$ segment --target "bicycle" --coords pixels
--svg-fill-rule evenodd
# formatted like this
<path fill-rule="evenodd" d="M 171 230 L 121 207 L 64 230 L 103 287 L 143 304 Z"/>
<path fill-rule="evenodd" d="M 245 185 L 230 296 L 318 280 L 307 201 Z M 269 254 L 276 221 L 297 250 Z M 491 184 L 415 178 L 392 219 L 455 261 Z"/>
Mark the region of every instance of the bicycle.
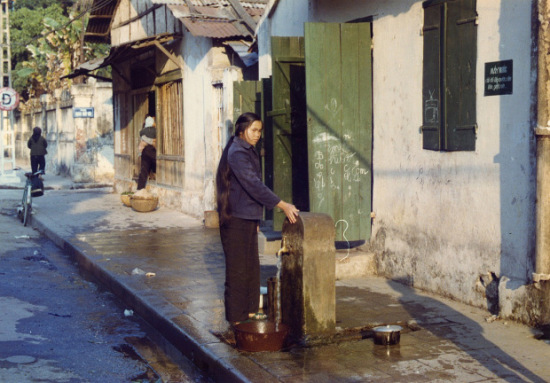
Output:
<path fill-rule="evenodd" d="M 43 170 L 39 170 L 35 173 L 29 172 L 25 173 L 26 178 L 26 182 L 24 188 L 21 206 L 18 209 L 18 216 L 25 227 L 28 223 L 29 222 L 32 210 L 32 198 L 33 196 L 37 197 L 43 195 L 43 185 L 37 186 L 32 181 L 40 177 L 44 172 Z"/>

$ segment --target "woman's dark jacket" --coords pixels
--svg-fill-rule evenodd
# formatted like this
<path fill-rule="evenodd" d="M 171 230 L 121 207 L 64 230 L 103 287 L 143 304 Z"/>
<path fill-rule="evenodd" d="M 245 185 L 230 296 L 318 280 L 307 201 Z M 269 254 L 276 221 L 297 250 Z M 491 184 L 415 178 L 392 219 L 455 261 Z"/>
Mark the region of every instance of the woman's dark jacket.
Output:
<path fill-rule="evenodd" d="M 261 180 L 261 169 L 259 156 L 254 147 L 236 136 L 228 151 L 228 162 L 232 172 L 230 179 L 229 203 L 231 210 L 231 215 L 238 218 L 254 220 L 260 220 L 263 216 L 263 206 L 269 209 L 273 209 L 280 201 L 280 198 L 269 189 Z"/>
<path fill-rule="evenodd" d="M 44 137 L 40 136 L 36 142 L 33 137 L 29 138 L 27 145 L 30 150 L 30 154 L 31 156 L 40 155 L 46 155 L 47 153 L 46 149 L 47 147 L 47 142 Z"/>

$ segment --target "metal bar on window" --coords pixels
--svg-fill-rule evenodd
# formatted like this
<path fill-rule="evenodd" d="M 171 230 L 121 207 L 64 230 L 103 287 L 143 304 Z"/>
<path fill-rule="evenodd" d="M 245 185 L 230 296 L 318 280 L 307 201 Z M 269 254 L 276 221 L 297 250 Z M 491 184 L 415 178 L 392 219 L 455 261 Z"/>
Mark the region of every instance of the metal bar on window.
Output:
<path fill-rule="evenodd" d="M 425 32 L 433 30 L 437 30 L 439 27 L 439 25 L 427 25 L 429 26 L 424 26 L 422 29 L 423 32 Z"/>
<path fill-rule="evenodd" d="M 458 25 L 467 24 L 465 23 L 475 22 L 477 26 L 478 18 L 479 17 L 475 16 L 469 18 L 457 20 L 456 23 Z"/>
<path fill-rule="evenodd" d="M 281 56 L 279 57 L 278 57 L 274 60 L 278 63 L 304 63 L 306 58 L 302 57 L 282 56 Z"/>
<path fill-rule="evenodd" d="M 458 131 L 470 130 L 474 129 L 477 132 L 478 127 L 477 124 L 471 124 L 467 125 L 459 125 L 453 128 L 453 130 Z"/>

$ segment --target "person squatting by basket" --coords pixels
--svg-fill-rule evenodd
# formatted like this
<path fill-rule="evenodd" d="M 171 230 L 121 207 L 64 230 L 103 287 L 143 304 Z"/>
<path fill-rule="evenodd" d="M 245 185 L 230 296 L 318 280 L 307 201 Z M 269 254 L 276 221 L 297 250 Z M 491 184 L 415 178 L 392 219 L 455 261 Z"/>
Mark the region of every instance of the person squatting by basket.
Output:
<path fill-rule="evenodd" d="M 32 136 L 28 139 L 27 145 L 30 150 L 30 157 L 32 173 L 36 173 L 38 170 L 42 170 L 45 175 L 45 156 L 47 153 L 46 149 L 48 144 L 45 138 L 41 136 L 42 130 L 38 127 L 34 127 Z"/>
<path fill-rule="evenodd" d="M 258 244 L 259 221 L 262 217 L 263 206 L 271 210 L 276 206 L 281 208 L 291 223 L 295 223 L 299 210 L 293 205 L 282 200 L 261 181 L 261 172 L 260 159 L 255 147 L 261 137 L 263 125 L 259 117 L 253 113 L 243 113 L 236 121 L 234 134 L 229 140 L 221 156 L 216 177 L 217 199 L 220 227 L 220 236 L 225 256 L 226 268 L 225 290 L 224 294 L 226 319 L 233 325 L 249 319 L 260 319 L 258 314 L 260 293 L 260 268 Z"/>
<path fill-rule="evenodd" d="M 145 118 L 144 126 L 140 132 L 140 142 L 138 147 L 141 157 L 141 167 L 137 185 L 137 190 L 145 189 L 150 172 L 156 173 L 156 126 L 153 117 L 149 116 Z"/>

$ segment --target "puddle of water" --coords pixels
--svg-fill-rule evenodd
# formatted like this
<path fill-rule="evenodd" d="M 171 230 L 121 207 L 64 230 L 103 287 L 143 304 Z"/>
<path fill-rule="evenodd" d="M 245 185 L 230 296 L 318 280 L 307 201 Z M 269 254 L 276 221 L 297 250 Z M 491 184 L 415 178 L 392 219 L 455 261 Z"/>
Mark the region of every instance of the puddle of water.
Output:
<path fill-rule="evenodd" d="M 169 342 L 164 338 L 158 335 L 150 334 L 146 337 L 128 337 L 124 340 L 129 343 L 123 349 L 129 352 L 130 355 L 138 355 L 143 360 L 147 361 L 149 369 L 131 381 L 154 382 L 185 382 L 205 382 L 209 381 L 192 362 L 183 355 Z M 127 347 L 132 348 L 133 352 L 128 350 Z M 159 377 L 155 381 L 155 376 Z"/>
<path fill-rule="evenodd" d="M 31 356 L 22 355 L 18 355 L 16 356 L 11 356 L 5 359 L 7 361 L 11 363 L 22 364 L 27 364 L 34 363 L 37 359 Z"/>
<path fill-rule="evenodd" d="M 121 344 L 117 346 L 113 346 L 114 350 L 124 355 L 125 358 L 129 358 L 144 364 L 146 366 L 146 370 L 142 373 L 136 376 L 131 379 L 132 382 L 138 381 L 143 383 L 152 382 L 158 382 L 160 379 L 160 377 L 138 353 L 133 347 L 128 344 Z"/>
<path fill-rule="evenodd" d="M 2 330 L 0 333 L 0 342 L 19 341 L 25 341 L 33 343 L 44 341 L 46 339 L 41 336 L 18 332 L 18 322 L 24 319 L 32 317 L 35 313 L 33 312 L 44 311 L 47 307 L 33 305 L 27 302 L 22 301 L 16 298 L 10 297 L 0 297 L 0 307 L 4 308 L 2 319 Z"/>

